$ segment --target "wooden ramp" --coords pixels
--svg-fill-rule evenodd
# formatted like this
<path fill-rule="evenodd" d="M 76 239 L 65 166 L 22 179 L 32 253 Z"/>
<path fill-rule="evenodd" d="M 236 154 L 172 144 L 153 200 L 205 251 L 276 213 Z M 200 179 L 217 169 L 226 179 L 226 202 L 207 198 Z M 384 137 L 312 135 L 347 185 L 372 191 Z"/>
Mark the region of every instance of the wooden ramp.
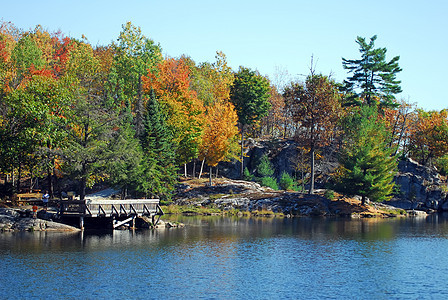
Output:
<path fill-rule="evenodd" d="M 58 213 L 59 217 L 78 217 L 80 222 L 80 228 L 84 229 L 84 218 L 96 218 L 100 217 L 113 219 L 112 220 L 113 229 L 132 222 L 132 227 L 135 227 L 135 218 L 144 216 L 152 218 L 153 224 L 157 224 L 160 216 L 164 214 L 159 205 L 159 199 L 137 199 L 115 200 L 87 200 L 63 200 L 59 201 L 59 206 Z"/>

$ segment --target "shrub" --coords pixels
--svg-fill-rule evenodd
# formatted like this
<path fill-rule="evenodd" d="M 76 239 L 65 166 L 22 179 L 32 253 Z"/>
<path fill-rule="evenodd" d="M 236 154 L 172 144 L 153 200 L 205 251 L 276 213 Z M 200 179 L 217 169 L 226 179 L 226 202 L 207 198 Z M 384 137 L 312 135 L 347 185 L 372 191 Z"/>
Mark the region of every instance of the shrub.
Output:
<path fill-rule="evenodd" d="M 447 175 L 448 173 L 448 154 L 445 155 L 441 157 L 437 158 L 435 164 L 439 170 L 439 172 L 443 175 Z"/>
<path fill-rule="evenodd" d="M 287 172 L 283 172 L 281 176 L 279 184 L 280 184 L 281 189 L 286 190 L 292 190 L 297 191 L 298 189 L 295 181 Z"/>
<path fill-rule="evenodd" d="M 275 178 L 268 176 L 266 176 L 261 178 L 261 182 L 260 182 L 262 186 L 270 187 L 271 188 L 275 190 L 278 190 L 279 188 L 277 182 Z"/>
<path fill-rule="evenodd" d="M 333 200 L 335 196 L 335 194 L 333 190 L 325 190 L 324 195 L 324 197 L 330 200 Z"/>
<path fill-rule="evenodd" d="M 250 172 L 247 167 L 245 169 L 244 167 L 243 175 L 243 179 L 247 181 L 253 181 L 254 177 L 254 175 L 250 174 Z"/>
<path fill-rule="evenodd" d="M 393 190 L 393 195 L 400 197 L 404 196 L 404 194 L 401 190 L 401 189 L 400 185 L 394 185 Z"/>
<path fill-rule="evenodd" d="M 272 164 L 269 159 L 267 155 L 263 155 L 260 160 L 260 162 L 258 165 L 257 170 L 260 177 L 269 177 L 273 175 L 274 173 L 274 169 Z"/>

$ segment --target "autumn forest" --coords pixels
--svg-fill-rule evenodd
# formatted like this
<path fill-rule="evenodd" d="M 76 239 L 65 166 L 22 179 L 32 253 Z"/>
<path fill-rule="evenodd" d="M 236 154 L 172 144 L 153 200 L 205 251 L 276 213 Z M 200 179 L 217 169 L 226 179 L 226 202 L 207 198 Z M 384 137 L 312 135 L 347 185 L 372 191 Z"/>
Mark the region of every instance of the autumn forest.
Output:
<path fill-rule="evenodd" d="M 223 162 L 233 162 L 240 167 L 241 179 L 250 171 L 244 169 L 244 145 L 248 138 L 269 140 L 280 139 L 293 139 L 300 145 L 304 163 L 296 166 L 309 175 L 300 179 L 286 173 L 294 183 L 301 181 L 307 192 L 313 193 L 315 164 L 330 152 L 337 152 L 339 166 L 331 175 L 331 189 L 377 201 L 389 200 L 395 191 L 393 181 L 398 159 L 411 158 L 423 165 L 436 167 L 442 173 L 448 172 L 448 111 L 425 111 L 395 96 L 401 92 L 399 57 L 386 58 L 387 48 L 375 48 L 376 36 L 354 38 L 353 47 L 359 47 L 359 57 L 342 59 L 341 63 L 347 72 L 347 78 L 340 83 L 314 69 L 312 59 L 307 78 L 281 83 L 247 67 L 231 70 L 224 53 L 217 51 L 214 62 L 195 62 L 187 55 L 177 58 L 162 56 L 162 46 L 142 34 L 141 29 L 129 22 L 124 25 L 115 42 L 102 46 L 92 46 L 86 38 L 75 39 L 58 32 L 50 32 L 39 26 L 30 31 L 23 30 L 8 22 L 1 22 L 0 30 L 0 198 L 22 191 L 25 178 L 33 184 L 37 179 L 55 197 L 60 191 L 56 187 L 64 181 L 74 183 L 81 199 L 85 197 L 87 190 L 97 184 L 112 186 L 122 191 L 122 196 L 170 198 L 180 176 L 193 176 L 185 165 L 194 163 L 198 170 L 209 174 Z"/>

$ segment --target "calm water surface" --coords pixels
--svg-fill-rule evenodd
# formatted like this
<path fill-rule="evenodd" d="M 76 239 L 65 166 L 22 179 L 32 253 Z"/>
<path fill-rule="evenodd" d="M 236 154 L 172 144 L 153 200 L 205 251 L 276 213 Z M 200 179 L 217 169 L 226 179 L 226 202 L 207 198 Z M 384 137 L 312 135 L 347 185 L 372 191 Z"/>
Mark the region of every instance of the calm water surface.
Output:
<path fill-rule="evenodd" d="M 88 232 L 71 234 L 51 233 L 0 233 L 0 299 L 23 299 L 27 298 L 46 299 L 60 298 L 67 299 L 293 299 L 333 298 L 338 299 L 448 299 L 448 220 L 440 216 L 431 216 L 427 218 L 384 220 L 315 219 L 309 218 L 279 219 L 256 219 L 209 217 L 183 217 L 178 220 L 187 224 L 186 228 L 142 231 Z"/>

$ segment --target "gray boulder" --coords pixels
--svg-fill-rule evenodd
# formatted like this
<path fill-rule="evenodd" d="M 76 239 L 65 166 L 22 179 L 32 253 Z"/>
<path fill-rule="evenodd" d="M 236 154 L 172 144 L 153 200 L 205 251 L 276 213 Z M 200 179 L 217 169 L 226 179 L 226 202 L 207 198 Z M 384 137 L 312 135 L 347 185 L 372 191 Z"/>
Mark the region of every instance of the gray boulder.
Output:
<path fill-rule="evenodd" d="M 385 202 L 388 205 L 398 208 L 406 210 L 410 210 L 419 208 L 420 207 L 425 203 L 421 202 L 416 202 L 408 200 L 393 200 Z"/>
<path fill-rule="evenodd" d="M 440 205 L 440 209 L 443 211 L 448 211 L 448 201 L 444 201 L 446 202 L 442 202 L 444 203 Z"/>
<path fill-rule="evenodd" d="M 80 229 L 75 227 L 51 221 L 39 219 L 27 218 L 22 218 L 17 221 L 12 227 L 13 230 L 24 231 L 79 231 Z"/>
<path fill-rule="evenodd" d="M 401 192 L 395 196 L 395 201 L 390 202 L 391 205 L 405 209 L 426 208 L 438 210 L 440 207 L 440 203 L 444 200 L 446 196 L 442 191 L 440 175 L 438 173 L 435 169 L 423 166 L 408 158 L 408 159 L 399 161 L 398 168 L 399 172 L 395 177 L 394 181 Z"/>
<path fill-rule="evenodd" d="M 20 214 L 16 209 L 6 208 L 0 208 L 0 215 L 10 216 L 11 217 L 16 218 L 20 216 Z"/>
<path fill-rule="evenodd" d="M 11 216 L 5 215 L 0 215 L 0 231 L 10 231 L 14 225 L 15 221 L 15 218 Z"/>

